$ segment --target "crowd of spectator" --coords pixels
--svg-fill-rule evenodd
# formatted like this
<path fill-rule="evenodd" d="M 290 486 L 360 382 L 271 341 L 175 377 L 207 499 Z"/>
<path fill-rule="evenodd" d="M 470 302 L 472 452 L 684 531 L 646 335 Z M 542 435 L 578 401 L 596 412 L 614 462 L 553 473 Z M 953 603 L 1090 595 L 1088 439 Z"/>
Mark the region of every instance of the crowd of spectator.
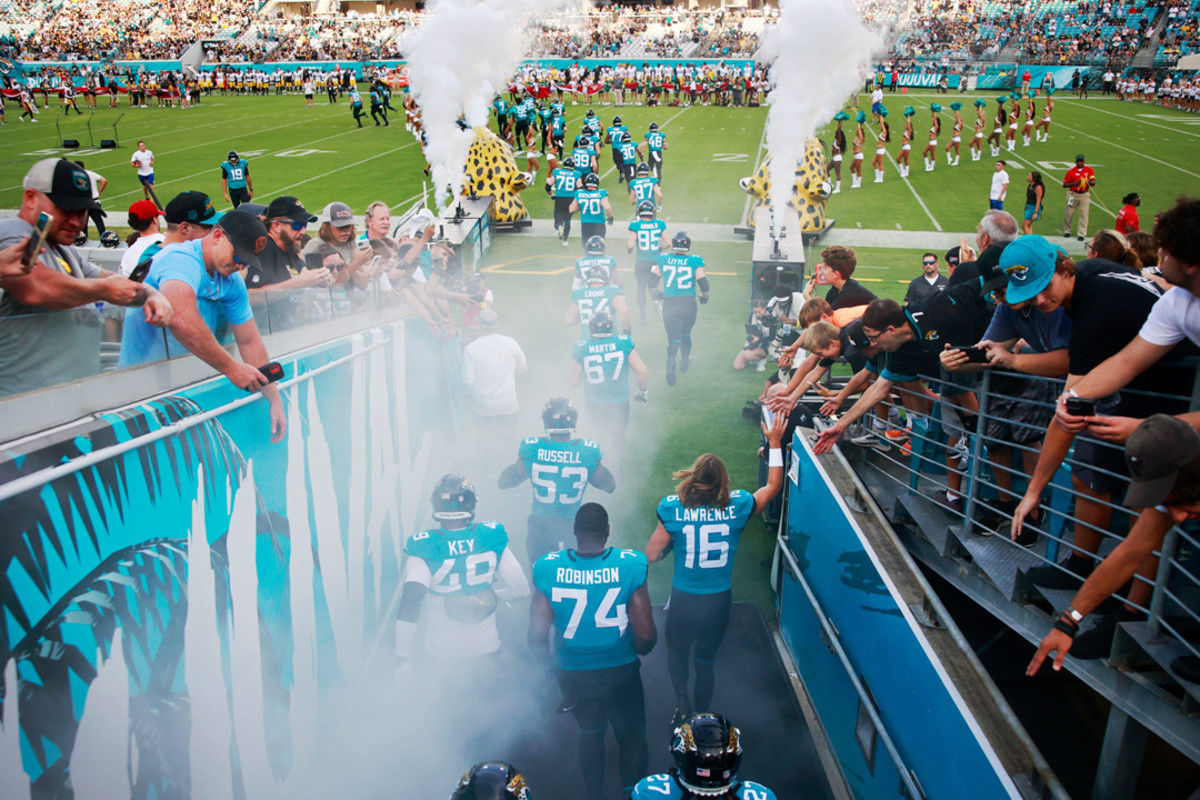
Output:
<path fill-rule="evenodd" d="M 407 35 L 424 20 L 426 11 L 349 12 L 295 17 L 277 9 L 262 17 L 258 0 L 167 0 L 34 0 L 0 9 L 0 46 L 6 56 L 24 59 L 176 59 L 197 39 L 225 39 L 225 43 L 206 45 L 208 60 L 371 60 L 405 57 Z M 858 6 L 867 24 L 898 32 L 889 55 L 894 60 L 944 63 L 997 57 L 1044 64 L 1099 63 L 1126 65 L 1141 48 L 1157 43 L 1158 65 L 1200 49 L 1200 34 L 1194 0 L 1144 0 L 1073 2 L 1058 0 L 1018 3 L 1003 0 L 930 0 L 901 15 L 894 4 L 863 0 Z M 666 10 L 619 7 L 557 13 L 535 21 L 528 33 L 529 56 L 576 59 L 627 57 L 753 58 L 776 10 L 733 9 Z M 1156 34 L 1160 20 L 1166 27 Z"/>
<path fill-rule="evenodd" d="M 1069 460 L 1074 509 L 1065 542 L 1067 558 L 1025 570 L 1031 584 L 1049 589 L 1082 589 L 1073 605 L 1081 614 L 1056 625 L 1030 669 L 1035 672 L 1048 651 L 1091 660 L 1109 655 L 1117 622 L 1143 619 L 1152 586 L 1135 582 L 1124 606 L 1113 604 L 1083 633 L 1078 622 L 1137 572 L 1153 577 L 1156 558 L 1152 553 L 1172 524 L 1200 516 L 1196 477 L 1200 463 L 1200 411 L 1188 412 L 1187 392 L 1200 348 L 1200 259 L 1193 232 L 1200 223 L 1200 199 L 1183 198 L 1155 218 L 1153 233 L 1130 229 L 1094 233 L 1081 260 L 1072 258 L 1050 239 L 1020 233 L 1016 219 L 1002 210 L 990 210 L 980 221 L 974 241 L 945 253 L 926 252 L 903 303 L 877 297 L 853 279 L 858 260 L 852 249 L 834 245 L 823 250 L 812 281 L 800 290 L 781 284 L 770 301 L 758 300 L 747 323 L 748 338 L 733 367 L 776 362 L 758 402 L 804 425 L 815 415 L 827 417 L 814 449 L 824 453 L 844 436 L 853 444 L 886 452 L 901 446 L 901 464 L 945 459 L 945 477 L 933 479 L 939 489 L 924 494 L 979 535 L 1001 535 L 1029 548 L 1049 533 L 1047 491 L 1064 460 Z M 972 438 L 979 437 L 999 495 L 977 501 L 969 519 L 964 484 Z M 1176 460 L 1151 492 L 1142 437 L 1160 428 L 1159 447 L 1167 436 L 1183 436 L 1189 446 L 1159 460 Z M 1099 564 L 1103 539 L 1114 536 L 1114 509 L 1125 497 L 1125 506 L 1139 510 L 1112 563 Z M 838 361 L 849 363 L 853 377 L 826 387 L 828 371 Z M 991 372 L 987 416 L 980 415 L 981 375 Z M 1200 677 L 1200 659 L 1191 658 L 1189 681 Z"/>
<path fill-rule="evenodd" d="M 1200 29 L 1195 14 L 1195 0 L 1172 0 L 1166 10 L 1166 22 L 1161 34 L 1159 47 L 1156 56 L 1156 63 L 1172 63 L 1181 56 L 1200 52 Z"/>

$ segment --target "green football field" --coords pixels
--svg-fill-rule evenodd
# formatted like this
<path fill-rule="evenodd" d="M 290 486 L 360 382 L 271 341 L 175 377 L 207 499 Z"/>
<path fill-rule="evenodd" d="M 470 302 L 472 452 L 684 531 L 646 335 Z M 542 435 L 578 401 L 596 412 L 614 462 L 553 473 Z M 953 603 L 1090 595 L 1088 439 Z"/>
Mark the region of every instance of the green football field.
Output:
<path fill-rule="evenodd" d="M 634 339 L 651 372 L 650 404 L 633 408 L 628 455 L 615 497 L 598 496 L 612 511 L 615 543 L 642 548 L 654 525 L 654 506 L 674 486 L 670 474 L 707 450 L 725 457 L 737 487 L 754 488 L 757 474 L 757 427 L 739 416 L 744 403 L 760 394 L 765 373 L 732 371 L 731 364 L 742 343 L 750 280 L 750 243 L 732 237 L 732 226 L 741 223 L 747 202 L 736 181 L 751 174 L 763 148 L 765 109 L 595 107 L 604 124 L 619 112 L 638 140 L 652 120 L 668 135 L 663 212 L 670 233 L 703 224 L 729 227 L 722 241 L 696 240 L 694 251 L 706 258 L 714 299 L 699 311 L 692 369 L 672 388 L 664 382 L 665 336 L 657 319 L 634 325 Z M 44 109 L 37 123 L 19 123 L 12 104 L 0 136 L 0 209 L 18 208 L 23 174 L 33 160 L 65 153 L 110 180 L 103 198 L 111 223 L 121 224 L 126 206 L 142 194 L 128 158 L 140 138 L 156 153 L 157 187 L 162 202 L 187 188 L 206 191 L 221 203 L 219 165 L 231 148 L 250 161 L 256 201 L 292 193 L 314 210 L 333 200 L 348 202 L 360 215 L 373 200 L 384 200 L 396 210 L 408 209 L 427 189 L 419 146 L 404 129 L 402 115 L 389 127 L 355 127 L 346 102 L 306 109 L 300 96 L 241 97 L 216 95 L 192 109 L 121 109 L 120 150 L 63 152 L 55 130 L 55 108 Z M 1013 180 L 1007 209 L 1021 217 L 1026 172 L 1040 169 L 1047 183 L 1046 212 L 1034 231 L 1061 240 L 1062 174 L 1080 151 L 1099 174 L 1090 231 L 1110 225 L 1124 193 L 1140 192 L 1143 228 L 1180 193 L 1196 194 L 1200 172 L 1200 117 L 1157 107 L 1058 97 L 1050 140 L 1006 155 Z M 930 250 L 944 252 L 946 234 L 972 233 L 986 206 L 994 160 L 970 161 L 964 147 L 972 132 L 967 126 L 961 166 L 948 169 L 942 157 L 934 174 L 923 172 L 920 157 L 931 102 L 962 100 L 969 121 L 975 96 L 887 95 L 894 131 L 889 156 L 898 152 L 905 103 L 918 109 L 911 179 L 901 180 L 889 159 L 884 185 L 872 185 L 870 136 L 863 189 L 850 191 L 847 159 L 842 192 L 828 202 L 837 240 L 857 246 L 860 268 L 856 277 L 878 294 L 901 298 L 908 280 L 917 275 L 924 246 L 911 238 L 895 248 L 886 247 L 888 231 L 931 232 Z M 502 318 L 502 329 L 518 339 L 529 355 L 530 372 L 521 378 L 523 413 L 536 433 L 540 406 L 552 393 L 580 394 L 566 386 L 574 330 L 563 323 L 577 243 L 564 250 L 554 238 L 524 234 L 496 236 L 485 270 Z M 768 537 L 756 521 L 737 560 L 739 595 L 768 605 L 772 596 L 764 578 L 771 550 Z M 631 211 L 605 152 L 601 159 L 604 187 L 611 191 L 621 231 Z M 91 119 L 94 141 L 110 137 L 119 112 L 101 107 Z M 551 202 L 540 188 L 523 193 L 534 218 L 551 217 Z M 85 116 L 61 120 L 63 137 L 89 142 Z M 664 600 L 669 586 L 669 559 L 652 570 L 654 599 Z M 569 135 L 574 136 L 587 107 L 568 105 Z M 950 116 L 943 114 L 942 145 L 948 141 Z M 623 256 L 623 234 L 608 241 Z"/>

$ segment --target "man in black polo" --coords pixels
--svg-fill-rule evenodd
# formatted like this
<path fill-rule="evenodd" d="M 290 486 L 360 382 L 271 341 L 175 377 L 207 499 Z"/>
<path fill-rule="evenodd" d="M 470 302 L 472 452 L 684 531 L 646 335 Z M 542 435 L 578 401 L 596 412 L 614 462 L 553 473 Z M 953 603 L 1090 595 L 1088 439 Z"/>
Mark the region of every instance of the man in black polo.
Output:
<path fill-rule="evenodd" d="M 300 201 L 290 196 L 282 196 L 272 201 L 265 211 L 264 216 L 268 232 L 267 244 L 260 256 L 261 266 L 248 268 L 246 279 L 248 289 L 298 289 L 320 284 L 327 284 L 330 278 L 329 270 L 323 267 L 315 269 L 305 269 L 305 259 L 300 255 L 301 242 L 309 223 L 316 222 L 318 218 L 306 210 Z"/>

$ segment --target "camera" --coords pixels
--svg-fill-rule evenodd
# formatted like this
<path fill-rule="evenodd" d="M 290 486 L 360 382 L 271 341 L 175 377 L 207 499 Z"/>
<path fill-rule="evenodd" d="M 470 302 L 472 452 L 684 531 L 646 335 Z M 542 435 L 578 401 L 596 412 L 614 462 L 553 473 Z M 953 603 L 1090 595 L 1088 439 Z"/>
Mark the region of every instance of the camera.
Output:
<path fill-rule="evenodd" d="M 1088 417 L 1096 415 L 1096 403 L 1094 399 L 1078 397 L 1070 397 L 1066 399 L 1065 408 L 1068 413 L 1075 416 Z"/>

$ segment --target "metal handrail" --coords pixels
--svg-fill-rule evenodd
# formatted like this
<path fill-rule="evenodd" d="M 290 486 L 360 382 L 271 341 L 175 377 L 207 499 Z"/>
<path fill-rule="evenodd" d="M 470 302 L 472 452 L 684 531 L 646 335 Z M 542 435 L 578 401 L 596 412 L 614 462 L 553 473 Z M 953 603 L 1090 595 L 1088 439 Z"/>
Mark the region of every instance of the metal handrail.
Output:
<path fill-rule="evenodd" d="M 988 440 L 984 428 L 985 422 L 1000 420 L 1025 430 L 1045 430 L 1040 426 L 996 416 L 992 404 L 999 399 L 1051 411 L 1053 403 L 1016 397 L 992 389 L 992 375 L 998 371 L 1029 381 L 1040 381 L 1062 385 L 1060 380 L 992 368 L 982 372 L 980 383 L 971 389 L 979 398 L 976 431 L 965 431 L 970 440 L 968 466 L 958 472 L 967 483 L 959 493 L 963 498 L 963 512 L 948 511 L 969 526 L 982 527 L 976 518 L 981 509 L 1001 515 L 1006 513 L 979 495 L 985 466 L 1024 478 L 1028 477 L 1018 463 L 1022 453 L 1040 452 L 1040 448 L 1011 442 L 1002 443 L 1014 454 L 1013 465 L 987 461 Z M 1174 526 L 1155 555 L 1160 559 L 1157 574 L 1153 579 L 1138 575 L 1134 579 L 1151 587 L 1150 602 L 1144 606 L 1124 600 L 1128 605 L 1146 613 L 1150 638 L 1166 635 L 1177 640 L 1191 653 L 1200 656 L 1200 648 L 1186 640 L 1163 614 L 1169 603 L 1179 608 L 1183 618 L 1200 623 L 1200 610 L 1188 607 L 1186 599 L 1169 587 L 1171 581 L 1186 581 L 1189 586 L 1200 586 L 1200 574 L 1176 557 L 1182 542 L 1199 549 L 1200 544 L 1178 526 Z M 1060 511 L 1049 504 L 1042 507 L 1043 519 L 1035 528 L 1048 540 L 1047 554 L 1043 555 L 1000 536 L 1009 545 L 1082 581 L 1084 577 L 1064 568 L 1056 559 L 1060 546 L 1083 553 L 1068 536 L 1067 526 L 1082 525 L 1107 540 L 1120 541 L 1124 538 L 1108 529 L 1080 520 L 1068 511 Z M 949 490 L 948 482 L 929 475 L 923 468 L 929 464 L 951 472 L 954 468 L 928 452 L 927 448 L 912 448 L 918 452 L 905 453 L 898 457 L 888 451 L 880 454 L 909 475 L 917 475 L 930 486 Z M 884 418 L 884 427 L 875 433 L 880 436 L 887 429 L 903 429 L 911 442 L 924 442 L 937 447 L 947 447 L 932 431 L 923 432 L 916 426 L 910 429 Z M 1192 410 L 1200 409 L 1200 376 L 1198 372 L 1191 397 L 1122 389 L 1122 393 L 1160 398 L 1165 402 L 1187 402 Z M 1113 512 L 1132 513 L 1126 506 L 1086 495 L 1087 500 Z M 1070 486 L 1055 482 L 1047 489 L 1072 499 L 1082 495 Z M 886 470 L 880 470 L 879 474 L 911 491 L 914 484 Z M 1005 489 L 987 482 L 1002 498 L 1017 499 L 1023 494 L 1015 488 Z M 1095 473 L 1126 481 L 1128 477 L 1088 463 L 1087 468 Z M 1062 463 L 1067 467 L 1081 466 L 1072 449 Z M 1054 535 L 1050 514 L 1063 526 L 1060 535 Z M 922 380 L 945 383 L 943 376 L 919 376 Z M 1121 445 L 1092 439 L 1105 448 L 1120 449 Z M 942 408 L 952 404 L 939 396 L 934 402 Z M 869 413 L 859 421 L 870 430 Z M 1186 359 L 1180 366 L 1193 366 L 1194 359 Z M 890 407 L 895 405 L 890 397 L 883 402 Z M 1088 553 L 1089 557 L 1100 558 L 1099 553 Z"/>
<path fill-rule="evenodd" d="M 259 391 L 208 411 L 181 419 L 148 433 L 108 447 L 85 454 L 69 461 L 22 476 L 0 486 L 0 503 L 14 496 L 39 487 L 65 476 L 160 440 L 180 434 L 205 422 L 263 399 L 263 394 Z M 368 346 L 290 379 L 282 381 L 276 385 L 280 391 L 309 380 L 344 363 L 381 347 L 388 342 L 382 341 Z"/>

